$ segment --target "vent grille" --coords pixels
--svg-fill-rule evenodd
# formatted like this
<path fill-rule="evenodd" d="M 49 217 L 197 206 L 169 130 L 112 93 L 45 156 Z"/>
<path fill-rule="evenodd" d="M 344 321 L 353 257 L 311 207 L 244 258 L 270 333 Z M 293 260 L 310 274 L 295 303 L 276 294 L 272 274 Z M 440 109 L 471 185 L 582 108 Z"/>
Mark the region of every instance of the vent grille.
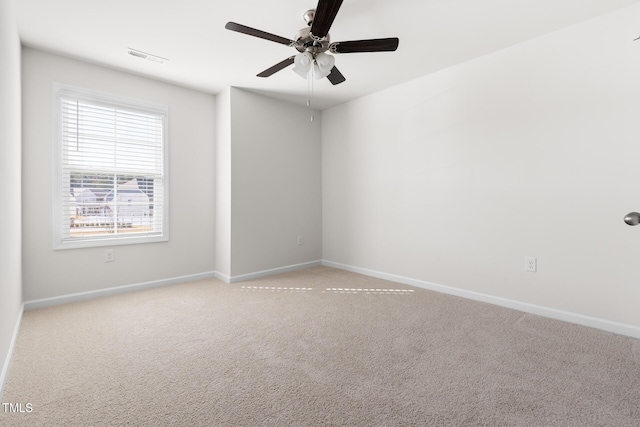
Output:
<path fill-rule="evenodd" d="M 143 59 L 147 59 L 147 56 L 149 56 L 145 54 L 137 51 L 131 50 L 128 51 L 128 52 L 130 55 L 138 57 Z"/>
<path fill-rule="evenodd" d="M 170 59 L 165 58 L 155 55 L 131 48 L 127 48 L 128 50 L 128 54 L 139 58 L 148 60 L 154 62 L 160 63 L 164 63 Z"/>

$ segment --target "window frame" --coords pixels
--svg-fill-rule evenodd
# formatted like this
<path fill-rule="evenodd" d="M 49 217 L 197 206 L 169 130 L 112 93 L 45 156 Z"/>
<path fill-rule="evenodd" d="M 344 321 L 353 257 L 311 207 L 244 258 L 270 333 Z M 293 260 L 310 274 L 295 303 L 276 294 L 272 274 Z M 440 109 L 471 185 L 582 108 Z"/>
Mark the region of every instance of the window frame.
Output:
<path fill-rule="evenodd" d="M 96 247 L 104 247 L 120 245 L 165 242 L 169 240 L 169 137 L 169 110 L 168 106 L 88 89 L 55 82 L 53 86 L 53 154 L 53 213 L 52 218 L 53 250 Z M 104 105 L 146 114 L 152 114 L 162 118 L 162 199 L 160 203 L 162 211 L 161 218 L 162 222 L 160 234 L 148 235 L 138 235 L 125 233 L 116 235 L 107 235 L 78 238 L 65 238 L 63 233 L 70 231 L 63 225 L 64 217 L 63 175 L 65 166 L 63 160 L 64 144 L 62 128 L 62 97 L 69 97 L 98 105 Z M 114 170 L 114 174 L 122 173 Z"/>

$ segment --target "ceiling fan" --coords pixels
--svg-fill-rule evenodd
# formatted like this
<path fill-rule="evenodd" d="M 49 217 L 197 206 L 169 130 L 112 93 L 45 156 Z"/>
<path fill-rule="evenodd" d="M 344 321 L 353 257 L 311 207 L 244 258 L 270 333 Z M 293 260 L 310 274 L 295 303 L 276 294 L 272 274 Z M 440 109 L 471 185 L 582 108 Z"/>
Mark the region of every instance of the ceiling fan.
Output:
<path fill-rule="evenodd" d="M 334 86 L 347 80 L 334 65 L 335 61 L 334 56 L 326 53 L 338 54 L 349 53 L 395 51 L 399 46 L 399 38 L 388 38 L 338 42 L 331 43 L 329 31 L 343 0 L 319 0 L 316 9 L 307 10 L 302 16 L 308 27 L 300 30 L 293 40 L 249 27 L 233 22 L 228 22 L 225 27 L 229 30 L 268 40 L 295 48 L 299 53 L 288 58 L 258 74 L 257 77 L 268 77 L 289 66 L 294 64 L 294 71 L 305 78 L 311 73 L 318 79 L 326 77 Z"/>

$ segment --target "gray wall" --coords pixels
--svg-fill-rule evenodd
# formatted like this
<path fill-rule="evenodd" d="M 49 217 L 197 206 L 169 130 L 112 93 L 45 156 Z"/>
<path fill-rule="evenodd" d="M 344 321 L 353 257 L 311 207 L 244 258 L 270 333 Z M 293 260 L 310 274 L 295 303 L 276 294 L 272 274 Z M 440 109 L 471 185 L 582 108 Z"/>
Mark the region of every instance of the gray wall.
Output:
<path fill-rule="evenodd" d="M 216 96 L 216 170 L 216 187 L 215 192 L 216 208 L 215 223 L 216 271 L 224 280 L 229 281 L 231 274 L 231 88 L 227 89 Z"/>
<path fill-rule="evenodd" d="M 321 260 L 322 253 L 321 230 L 321 122 L 317 113 L 315 122 L 310 121 L 310 109 L 231 87 L 230 100 L 231 126 L 231 275 L 235 276 Z M 303 236 L 303 245 L 296 244 L 298 235 Z"/>
<path fill-rule="evenodd" d="M 631 42 L 638 34 L 639 4 L 378 93 L 323 112 L 323 259 L 336 263 L 417 280 L 635 326 L 640 333 L 640 263 L 638 259 L 640 227 L 630 228 L 621 221 L 629 211 L 640 211 L 640 189 L 637 178 L 640 161 L 640 83 L 639 42 Z M 524 256 L 538 257 L 538 273 L 524 273 Z"/>
<path fill-rule="evenodd" d="M 2 209 L 0 209 L 0 395 L 2 394 L 12 338 L 22 306 L 21 271 L 21 122 L 20 72 L 21 68 L 20 42 L 15 24 L 13 0 L 0 0 L 0 181 L 3 185 L 2 198 Z"/>
<path fill-rule="evenodd" d="M 24 299 L 28 301 L 85 292 L 216 272 L 224 279 L 321 260 L 321 121 L 317 112 L 315 121 L 311 122 L 309 109 L 230 87 L 216 97 L 25 47 L 23 51 L 24 177 Z M 151 244 L 117 246 L 115 263 L 104 263 L 104 248 L 52 250 L 51 239 L 52 114 L 51 101 L 53 82 L 65 83 L 169 106 L 170 182 L 170 242 Z M 297 236 L 303 236 L 303 245 L 297 245 Z"/>
<path fill-rule="evenodd" d="M 215 220 L 215 98 L 210 95 L 32 49 L 27 47 L 23 51 L 23 201 L 24 297 L 25 301 L 200 274 L 212 274 L 215 270 L 214 232 Z M 52 91 L 54 81 L 169 106 L 170 242 L 115 246 L 115 263 L 104 263 L 104 248 L 52 250 Z"/>

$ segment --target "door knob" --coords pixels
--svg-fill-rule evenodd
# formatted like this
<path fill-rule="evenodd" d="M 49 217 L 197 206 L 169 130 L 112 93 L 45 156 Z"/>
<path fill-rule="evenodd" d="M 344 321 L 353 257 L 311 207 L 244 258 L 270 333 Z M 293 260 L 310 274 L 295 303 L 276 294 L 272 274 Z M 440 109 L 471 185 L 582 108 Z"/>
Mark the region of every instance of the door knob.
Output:
<path fill-rule="evenodd" d="M 625 216 L 624 221 L 627 224 L 631 226 L 635 226 L 640 224 L 640 213 L 635 212 L 631 212 Z"/>

